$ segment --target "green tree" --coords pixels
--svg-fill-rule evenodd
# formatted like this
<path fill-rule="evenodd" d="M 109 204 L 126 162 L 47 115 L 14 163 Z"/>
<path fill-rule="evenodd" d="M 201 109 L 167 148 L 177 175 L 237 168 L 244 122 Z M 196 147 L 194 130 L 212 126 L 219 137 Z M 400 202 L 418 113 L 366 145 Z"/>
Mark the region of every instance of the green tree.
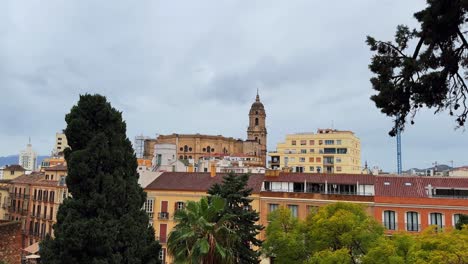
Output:
<path fill-rule="evenodd" d="M 403 130 L 408 116 L 409 116 L 413 125 L 416 112 L 423 107 L 436 108 L 435 113 L 448 109 L 450 114 L 456 116 L 456 122 L 460 127 L 465 124 L 468 113 L 467 101 L 468 89 L 465 82 L 468 65 L 468 43 L 465 37 L 466 31 L 463 31 L 467 24 L 466 14 L 468 10 L 468 0 L 427 0 L 427 7 L 423 10 L 413 14 L 420 24 L 420 29 L 412 29 L 403 25 L 398 25 L 394 42 L 378 41 L 371 37 L 367 36 L 367 43 L 375 54 L 372 58 L 369 68 L 376 76 L 371 79 L 372 86 L 378 93 L 371 98 L 379 109 L 387 115 L 395 118 L 395 124 L 389 134 L 394 136 L 398 130 Z"/>
<path fill-rule="evenodd" d="M 288 208 L 281 207 L 268 215 L 269 224 L 266 229 L 266 240 L 263 244 L 263 250 L 266 256 L 274 258 L 276 263 L 301 263 L 307 259 L 312 252 L 306 247 L 311 244 L 305 231 L 304 223 L 293 216 Z"/>
<path fill-rule="evenodd" d="M 351 259 L 348 251 L 346 248 L 342 248 L 334 251 L 330 249 L 323 250 L 315 253 L 304 263 L 308 264 L 347 264 L 351 263 Z"/>
<path fill-rule="evenodd" d="M 263 226 L 258 224 L 259 216 L 258 212 L 251 210 L 251 205 L 252 199 L 248 197 L 252 194 L 252 189 L 247 187 L 249 176 L 248 174 L 238 175 L 231 173 L 224 177 L 222 184 L 215 184 L 209 189 L 208 194 L 221 197 L 225 199 L 227 203 L 223 214 L 230 214 L 235 216 L 233 220 L 233 227 L 240 238 L 239 243 L 233 247 L 234 254 L 236 259 L 236 263 L 250 264 L 251 263 L 259 263 L 260 252 L 259 249 L 263 242 L 256 237 L 263 228 Z"/>
<path fill-rule="evenodd" d="M 374 245 L 362 259 L 362 264 L 400 264 L 413 263 L 414 259 L 411 254 L 414 250 L 415 243 L 416 243 L 414 235 L 407 234 L 401 233 L 403 234 L 395 234 L 390 237 L 381 236 Z"/>
<path fill-rule="evenodd" d="M 126 125 L 122 118 L 122 114 L 112 107 L 105 97 L 98 95 L 81 95 L 79 101 L 66 116 L 67 127 L 65 132 L 70 148 L 65 150 L 65 157 L 68 167 L 67 186 L 72 197 L 65 200 L 59 208 L 57 215 L 57 223 L 54 227 L 55 238 L 48 237 L 40 244 L 40 254 L 43 262 L 51 264 L 62 263 L 72 264 L 79 263 L 105 264 L 110 263 L 160 263 L 158 256 L 161 247 L 155 240 L 153 228 L 148 226 L 149 219 L 147 215 L 141 208 L 146 199 L 146 195 L 138 184 L 137 163 L 131 144 L 126 135 Z"/>
<path fill-rule="evenodd" d="M 310 228 L 309 235 L 313 244 L 313 250 L 316 252 L 324 250 L 336 251 L 344 248 L 348 250 L 352 263 L 357 263 L 359 258 L 367 253 L 371 247 L 383 234 L 383 228 L 374 218 L 367 215 L 362 206 L 350 203 L 335 203 L 323 207 L 309 220 L 307 224 Z"/>
<path fill-rule="evenodd" d="M 455 227 L 456 229 L 460 230 L 462 229 L 464 225 L 468 225 L 468 215 L 465 214 L 461 214 L 459 218 L 457 223 L 454 224 L 456 224 Z"/>
<path fill-rule="evenodd" d="M 198 202 L 188 201 L 186 207 L 182 210 L 177 211 L 175 215 L 176 225 L 170 234 L 167 243 L 169 252 L 174 256 L 175 263 L 207 264 L 222 263 L 236 263 L 233 247 L 238 243 L 239 237 L 233 227 L 233 223 L 234 215 L 224 213 L 224 209 L 226 204 L 225 200 L 216 196 L 212 196 L 209 202 L 205 196 Z"/>

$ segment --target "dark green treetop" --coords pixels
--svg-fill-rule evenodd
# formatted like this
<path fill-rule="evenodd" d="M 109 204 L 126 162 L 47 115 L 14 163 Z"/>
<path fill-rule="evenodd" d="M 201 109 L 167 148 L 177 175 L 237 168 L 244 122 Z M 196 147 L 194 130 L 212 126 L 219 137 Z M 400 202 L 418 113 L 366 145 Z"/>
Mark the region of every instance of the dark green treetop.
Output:
<path fill-rule="evenodd" d="M 65 263 L 69 264 L 82 263 L 106 264 L 111 263 L 160 263 L 159 257 L 160 245 L 155 239 L 153 228 L 148 226 L 149 219 L 146 213 L 142 210 L 142 206 L 146 199 L 146 195 L 138 184 L 137 163 L 131 144 L 126 135 L 126 125 L 122 118 L 121 113 L 112 107 L 105 97 L 98 95 L 81 95 L 79 101 L 66 116 L 67 127 L 65 132 L 70 148 L 65 149 L 65 158 L 67 162 L 68 172 L 66 183 L 71 197 L 64 200 L 57 213 L 57 222 L 54 226 L 54 238 L 47 237 L 40 247 L 41 258 L 44 263 Z"/>
<path fill-rule="evenodd" d="M 209 189 L 208 194 L 212 196 L 218 196 L 224 198 L 226 201 L 226 205 L 224 214 L 231 214 L 236 216 L 232 221 L 235 229 L 240 238 L 239 242 L 233 248 L 237 263 L 259 263 L 259 259 L 260 253 L 259 249 L 262 243 L 263 242 L 256 237 L 263 228 L 263 226 L 255 223 L 259 220 L 259 213 L 251 209 L 251 205 L 252 199 L 248 197 L 252 194 L 252 189 L 248 187 L 249 175 L 245 174 L 237 175 L 233 173 L 230 173 L 224 177 L 222 184 L 215 184 Z"/>

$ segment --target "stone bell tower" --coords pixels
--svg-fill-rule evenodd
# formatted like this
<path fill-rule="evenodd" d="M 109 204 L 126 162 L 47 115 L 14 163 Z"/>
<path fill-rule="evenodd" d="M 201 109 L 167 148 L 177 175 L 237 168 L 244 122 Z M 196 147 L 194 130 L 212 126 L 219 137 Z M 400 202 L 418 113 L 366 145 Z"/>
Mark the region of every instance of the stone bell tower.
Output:
<path fill-rule="evenodd" d="M 261 102 L 257 89 L 257 93 L 255 102 L 253 103 L 249 112 L 249 125 L 247 131 L 247 140 L 253 140 L 257 141 L 260 145 L 261 153 L 259 153 L 266 162 L 267 142 L 266 116 L 264 106 Z"/>

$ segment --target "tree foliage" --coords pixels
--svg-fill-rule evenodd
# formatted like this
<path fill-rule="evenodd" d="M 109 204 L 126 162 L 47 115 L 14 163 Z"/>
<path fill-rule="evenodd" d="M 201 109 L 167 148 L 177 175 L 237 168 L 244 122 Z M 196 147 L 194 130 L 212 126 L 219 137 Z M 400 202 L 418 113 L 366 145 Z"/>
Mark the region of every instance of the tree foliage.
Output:
<path fill-rule="evenodd" d="M 467 99 L 468 89 L 466 84 L 468 61 L 468 43 L 466 39 L 466 31 L 468 0 L 427 0 L 427 7 L 413 15 L 420 24 L 420 29 L 412 29 L 403 25 L 398 25 L 394 42 L 386 41 L 379 41 L 369 36 L 367 38 L 367 43 L 375 54 L 372 58 L 369 68 L 376 76 L 371 79 L 372 86 L 378 93 L 371 98 L 379 109 L 387 115 L 395 118 L 394 126 L 389 134 L 394 136 L 398 130 L 403 130 L 408 117 L 413 125 L 416 112 L 423 107 L 436 108 L 435 113 L 448 109 L 450 114 L 455 116 L 457 125 L 462 127 L 465 123 L 468 115 Z"/>
<path fill-rule="evenodd" d="M 215 184 L 209 189 L 208 194 L 212 196 L 220 196 L 226 200 L 226 205 L 223 214 L 230 214 L 236 216 L 232 219 L 233 227 L 240 238 L 238 245 L 237 245 L 232 248 L 236 259 L 236 263 L 242 263 L 246 264 L 255 263 L 259 263 L 260 252 L 257 248 L 261 247 L 262 243 L 257 237 L 263 226 L 257 224 L 259 217 L 259 213 L 251 209 L 251 205 L 252 199 L 248 197 L 252 194 L 252 189 L 247 187 L 249 175 L 247 174 L 238 175 L 231 173 L 224 177 L 222 184 Z"/>
<path fill-rule="evenodd" d="M 178 210 L 175 215 L 176 225 L 170 234 L 167 243 L 169 252 L 173 255 L 175 263 L 207 264 L 220 263 L 235 263 L 235 257 L 233 248 L 238 244 L 239 237 L 236 231 L 233 227 L 234 215 L 226 213 L 224 211 L 226 203 L 224 199 L 216 196 L 212 196 L 209 202 L 205 196 L 198 202 L 188 201 L 186 207 L 182 210 Z"/>
<path fill-rule="evenodd" d="M 159 263 L 159 257 L 160 245 L 155 240 L 153 228 L 148 226 L 149 219 L 147 215 L 141 208 L 146 199 L 146 195 L 138 184 L 137 163 L 131 144 L 126 135 L 126 126 L 121 114 L 108 103 L 105 97 L 98 95 L 81 95 L 79 101 L 66 116 L 67 127 L 65 132 L 70 148 L 65 149 L 65 158 L 67 162 L 68 172 L 66 179 L 67 187 L 72 197 L 64 200 L 57 213 L 57 222 L 54 226 L 55 238 L 47 237 L 40 247 L 40 253 L 43 262 L 52 264 L 59 263 L 73 264 L 78 263 L 104 264 L 109 263 Z"/>
<path fill-rule="evenodd" d="M 269 217 L 270 223 L 267 228 L 266 232 L 267 238 L 265 242 L 265 250 L 267 255 L 271 256 L 275 256 L 275 260 L 279 263 L 300 263 L 308 260 L 308 263 L 342 263 L 338 260 L 346 259 L 347 263 L 357 263 L 359 258 L 366 253 L 369 249 L 383 234 L 383 227 L 379 224 L 371 217 L 366 214 L 361 206 L 348 203 L 336 203 L 320 208 L 317 213 L 311 214 L 303 221 L 299 220 L 292 216 L 290 211 L 285 208 L 279 209 L 271 213 Z M 342 254 L 346 251 L 346 255 Z"/>

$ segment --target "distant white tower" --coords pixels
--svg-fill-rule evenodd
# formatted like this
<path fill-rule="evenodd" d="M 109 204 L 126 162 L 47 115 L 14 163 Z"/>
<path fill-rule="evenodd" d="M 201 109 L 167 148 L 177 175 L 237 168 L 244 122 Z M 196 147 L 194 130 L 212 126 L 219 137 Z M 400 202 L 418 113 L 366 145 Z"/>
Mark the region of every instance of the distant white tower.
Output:
<path fill-rule="evenodd" d="M 22 167 L 28 171 L 33 171 L 36 169 L 37 165 L 37 154 L 32 148 L 31 140 L 29 138 L 29 142 L 27 145 L 26 149 L 21 151 L 19 157 L 19 163 Z"/>

